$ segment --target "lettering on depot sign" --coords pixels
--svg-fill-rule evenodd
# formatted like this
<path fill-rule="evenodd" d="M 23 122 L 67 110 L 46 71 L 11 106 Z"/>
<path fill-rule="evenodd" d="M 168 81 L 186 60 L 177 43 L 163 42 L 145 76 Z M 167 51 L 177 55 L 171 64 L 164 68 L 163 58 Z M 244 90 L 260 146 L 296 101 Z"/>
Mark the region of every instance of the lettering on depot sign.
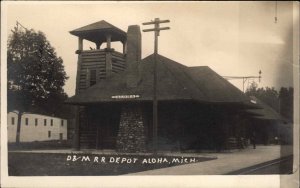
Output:
<path fill-rule="evenodd" d="M 140 98 L 140 95 L 113 95 L 115 96 L 111 96 L 111 98 L 116 99 L 129 99 Z"/>
<path fill-rule="evenodd" d="M 68 162 L 81 162 L 100 163 L 104 163 L 109 164 L 107 163 L 124 164 L 164 164 L 162 163 L 171 164 L 184 164 L 200 162 L 195 157 L 148 157 L 120 156 L 121 157 L 115 156 L 108 156 L 88 155 L 67 155 L 66 160 Z"/>

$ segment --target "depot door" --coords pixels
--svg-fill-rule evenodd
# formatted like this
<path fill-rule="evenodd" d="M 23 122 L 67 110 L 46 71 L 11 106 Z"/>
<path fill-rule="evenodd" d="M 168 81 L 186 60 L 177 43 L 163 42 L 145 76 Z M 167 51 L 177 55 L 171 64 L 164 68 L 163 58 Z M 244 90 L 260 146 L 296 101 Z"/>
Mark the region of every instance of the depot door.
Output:
<path fill-rule="evenodd" d="M 98 115 L 99 119 L 97 127 L 97 149 L 115 149 L 116 145 L 116 142 L 119 128 L 120 118 L 120 112 L 119 108 L 111 108 L 113 109 L 109 109 L 100 116 L 99 117 Z"/>

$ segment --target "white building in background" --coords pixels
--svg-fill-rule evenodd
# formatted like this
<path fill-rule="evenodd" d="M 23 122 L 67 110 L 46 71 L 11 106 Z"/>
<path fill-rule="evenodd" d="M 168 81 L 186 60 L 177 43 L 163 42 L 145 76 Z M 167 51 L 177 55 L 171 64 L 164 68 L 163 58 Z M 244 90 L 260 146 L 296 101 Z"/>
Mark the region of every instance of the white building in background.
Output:
<path fill-rule="evenodd" d="M 53 140 L 67 140 L 67 120 L 55 117 L 36 114 L 24 113 L 22 116 L 21 121 L 20 138 L 20 142 L 44 141 Z M 16 134 L 17 130 L 18 116 L 17 112 L 9 112 L 7 116 L 8 136 L 8 142 L 16 142 Z"/>

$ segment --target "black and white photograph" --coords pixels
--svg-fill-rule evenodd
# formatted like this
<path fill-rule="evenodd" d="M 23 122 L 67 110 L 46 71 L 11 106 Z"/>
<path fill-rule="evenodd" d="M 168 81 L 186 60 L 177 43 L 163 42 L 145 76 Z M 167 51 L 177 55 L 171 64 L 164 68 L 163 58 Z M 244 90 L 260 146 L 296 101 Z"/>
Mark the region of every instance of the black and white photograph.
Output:
<path fill-rule="evenodd" d="M 107 1 L 103 2 L 57 1 L 39 2 L 6 1 L 1 3 L 1 181 L 2 187 L 57 187 L 62 186 L 84 187 L 88 185 L 104 187 L 130 187 L 137 186 L 154 187 L 226 187 L 226 182 L 233 187 L 299 187 L 299 109 L 299 3 L 291 1 L 260 1 L 150 2 Z M 293 178 L 288 186 L 281 183 L 282 177 Z M 204 177 L 211 178 L 205 186 Z M 42 183 L 44 178 L 48 178 L 47 185 Z M 129 179 L 133 184 L 123 183 Z"/>

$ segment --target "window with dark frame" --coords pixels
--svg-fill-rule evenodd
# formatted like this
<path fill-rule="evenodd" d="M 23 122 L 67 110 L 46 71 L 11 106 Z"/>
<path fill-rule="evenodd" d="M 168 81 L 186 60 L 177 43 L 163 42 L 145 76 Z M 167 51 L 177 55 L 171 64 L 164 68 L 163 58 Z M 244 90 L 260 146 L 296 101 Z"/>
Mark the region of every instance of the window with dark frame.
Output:
<path fill-rule="evenodd" d="M 44 119 L 44 126 L 48 125 L 47 124 L 47 119 Z"/>
<path fill-rule="evenodd" d="M 51 136 L 51 131 L 48 131 L 48 138 L 52 137 Z"/>
<path fill-rule="evenodd" d="M 64 126 L 64 120 L 61 120 L 61 126 Z"/>
<path fill-rule="evenodd" d="M 50 120 L 50 125 L 53 126 L 53 119 Z"/>
<path fill-rule="evenodd" d="M 25 118 L 25 125 L 28 126 L 28 118 Z"/>
<path fill-rule="evenodd" d="M 15 123 L 15 118 L 13 116 L 11 119 L 11 124 L 14 125 Z"/>
<path fill-rule="evenodd" d="M 39 125 L 38 124 L 38 120 L 39 119 L 35 118 L 35 126 Z"/>
<path fill-rule="evenodd" d="M 91 69 L 93 70 L 90 70 L 90 84 L 89 85 L 91 86 L 95 84 L 96 84 L 96 76 L 97 78 L 96 74 L 96 70 L 95 69 Z"/>

